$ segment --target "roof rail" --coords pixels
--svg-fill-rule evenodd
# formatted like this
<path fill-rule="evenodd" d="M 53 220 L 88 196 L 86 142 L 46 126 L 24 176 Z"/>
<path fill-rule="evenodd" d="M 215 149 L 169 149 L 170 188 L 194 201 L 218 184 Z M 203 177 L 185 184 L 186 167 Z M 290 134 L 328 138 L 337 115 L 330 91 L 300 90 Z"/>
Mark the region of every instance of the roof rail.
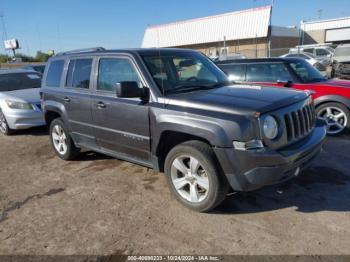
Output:
<path fill-rule="evenodd" d="M 76 49 L 77 50 L 66 51 L 57 53 L 56 56 L 68 54 L 79 53 L 85 52 L 102 51 L 106 50 L 105 48 L 101 47 L 94 47 L 92 48 Z"/>

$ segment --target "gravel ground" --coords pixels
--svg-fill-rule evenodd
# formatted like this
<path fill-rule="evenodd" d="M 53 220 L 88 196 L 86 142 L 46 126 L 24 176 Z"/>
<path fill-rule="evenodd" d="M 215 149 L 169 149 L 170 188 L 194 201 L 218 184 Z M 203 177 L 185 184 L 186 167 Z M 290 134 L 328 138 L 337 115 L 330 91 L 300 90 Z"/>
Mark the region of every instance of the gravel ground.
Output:
<path fill-rule="evenodd" d="M 211 214 L 201 214 L 188 210 L 176 201 L 170 194 L 163 175 L 139 166 L 90 152 L 83 153 L 76 161 L 65 162 L 56 157 L 52 149 L 45 131 L 40 129 L 21 132 L 11 137 L 0 136 L 0 254 L 36 254 L 65 255 L 69 254 L 92 255 L 131 254 L 311 254 L 350 254 L 350 137 L 328 138 L 321 154 L 315 161 L 312 166 L 298 177 L 281 185 L 273 186 L 249 193 L 239 193 L 231 196 Z"/>

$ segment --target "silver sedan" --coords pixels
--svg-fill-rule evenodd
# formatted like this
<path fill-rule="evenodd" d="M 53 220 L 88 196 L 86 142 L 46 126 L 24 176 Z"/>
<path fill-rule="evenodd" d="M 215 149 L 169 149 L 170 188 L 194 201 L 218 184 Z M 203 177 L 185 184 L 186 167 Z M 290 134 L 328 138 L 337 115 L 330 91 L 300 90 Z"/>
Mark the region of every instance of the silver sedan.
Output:
<path fill-rule="evenodd" d="M 41 74 L 36 72 L 24 70 L 0 70 L 0 134 L 9 135 L 15 130 L 28 128 L 36 126 L 46 125 L 43 113 L 41 109 L 40 94 Z"/>

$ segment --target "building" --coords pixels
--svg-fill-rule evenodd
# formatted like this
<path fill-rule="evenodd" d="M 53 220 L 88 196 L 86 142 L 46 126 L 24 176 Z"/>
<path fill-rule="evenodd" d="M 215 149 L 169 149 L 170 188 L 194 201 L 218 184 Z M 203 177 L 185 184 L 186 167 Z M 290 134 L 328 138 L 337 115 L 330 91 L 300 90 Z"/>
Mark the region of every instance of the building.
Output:
<path fill-rule="evenodd" d="M 248 57 L 268 57 L 271 49 L 271 56 L 276 56 L 286 52 L 292 47 L 299 43 L 299 30 L 295 27 L 270 26 L 272 7 L 270 6 L 263 7 L 233 12 L 211 16 L 175 22 L 166 24 L 149 26 L 146 30 L 143 38 L 142 47 L 175 47 L 196 49 L 211 57 L 238 53 Z"/>
<path fill-rule="evenodd" d="M 311 21 L 308 22 L 302 21 L 300 27 L 302 31 L 302 44 L 306 44 L 329 43 L 337 44 L 346 43 L 350 43 L 350 17 L 342 17 L 344 18 L 329 19 L 325 20 Z"/>

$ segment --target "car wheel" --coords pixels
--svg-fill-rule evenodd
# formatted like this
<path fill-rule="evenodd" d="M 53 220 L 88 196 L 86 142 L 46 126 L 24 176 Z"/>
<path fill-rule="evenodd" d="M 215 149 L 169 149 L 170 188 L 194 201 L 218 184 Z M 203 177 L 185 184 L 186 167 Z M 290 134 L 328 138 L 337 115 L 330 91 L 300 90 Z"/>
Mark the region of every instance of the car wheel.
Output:
<path fill-rule="evenodd" d="M 75 146 L 73 141 L 70 136 L 63 122 L 60 118 L 53 120 L 50 125 L 50 132 L 51 142 L 56 154 L 62 159 L 65 160 L 70 160 L 77 156 L 79 154 L 80 150 L 80 149 Z"/>
<path fill-rule="evenodd" d="M 350 129 L 350 114 L 349 109 L 342 104 L 338 103 L 325 103 L 316 108 L 316 112 L 317 116 L 324 119 L 327 123 L 327 134 L 330 135 L 340 135 L 346 132 Z"/>
<path fill-rule="evenodd" d="M 210 211 L 218 205 L 224 200 L 229 189 L 229 185 L 218 164 L 213 151 L 210 146 L 205 143 L 198 141 L 189 141 L 174 147 L 168 154 L 165 160 L 165 172 L 168 184 L 171 191 L 181 203 L 190 208 L 197 211 L 202 212 Z"/>
<path fill-rule="evenodd" d="M 4 114 L 0 108 L 0 133 L 4 135 L 8 135 L 6 136 L 13 134 L 14 131 L 11 129 L 9 127 Z"/>

